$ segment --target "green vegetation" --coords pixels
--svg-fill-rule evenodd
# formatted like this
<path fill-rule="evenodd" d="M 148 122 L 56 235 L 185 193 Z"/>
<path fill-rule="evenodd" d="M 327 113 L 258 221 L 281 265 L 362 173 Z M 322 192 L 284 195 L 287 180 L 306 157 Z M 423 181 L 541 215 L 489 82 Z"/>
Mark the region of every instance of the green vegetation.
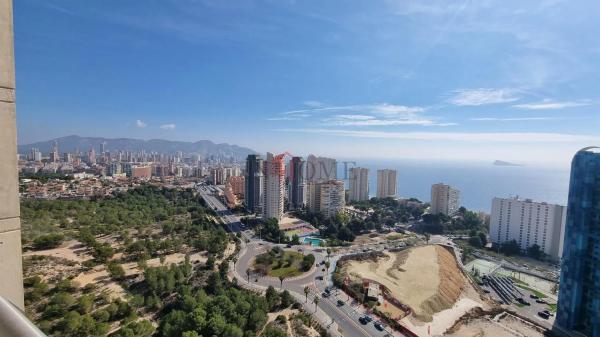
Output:
<path fill-rule="evenodd" d="M 557 310 L 557 304 L 555 303 L 551 304 L 548 304 L 548 308 L 549 308 L 548 310 L 552 312 L 556 312 Z"/>
<path fill-rule="evenodd" d="M 422 216 L 423 223 L 419 226 L 419 230 L 425 233 L 437 234 L 452 233 L 472 233 L 472 231 L 479 232 L 486 232 L 487 228 L 475 212 L 469 211 L 465 208 L 461 207 L 455 216 L 451 217 L 441 214 L 426 214 Z"/>
<path fill-rule="evenodd" d="M 268 275 L 274 277 L 283 277 L 285 278 L 297 276 L 309 270 L 314 265 L 315 257 L 311 254 L 305 256 L 297 252 L 291 251 L 285 251 L 278 247 L 274 247 L 271 251 L 257 256 L 254 267 L 256 271 L 264 275 Z"/>
<path fill-rule="evenodd" d="M 544 298 L 548 297 L 544 294 L 523 284 L 521 283 L 515 283 L 515 287 L 516 286 L 525 290 L 532 292 L 532 293 L 540 298 Z"/>
<path fill-rule="evenodd" d="M 64 240 L 64 235 L 57 233 L 52 233 L 48 234 L 37 236 L 33 241 L 33 248 L 37 250 L 50 249 L 55 248 L 61 245 Z"/>

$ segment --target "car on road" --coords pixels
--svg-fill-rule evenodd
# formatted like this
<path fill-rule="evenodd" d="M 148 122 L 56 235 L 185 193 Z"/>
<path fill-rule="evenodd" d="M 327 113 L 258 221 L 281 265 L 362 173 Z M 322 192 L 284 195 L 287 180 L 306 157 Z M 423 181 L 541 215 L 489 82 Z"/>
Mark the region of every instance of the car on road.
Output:
<path fill-rule="evenodd" d="M 385 329 L 385 325 L 380 322 L 375 322 L 377 323 L 374 323 L 375 328 L 380 331 L 383 331 Z"/>
<path fill-rule="evenodd" d="M 317 280 L 321 280 L 322 281 L 324 279 L 323 276 L 318 276 L 314 278 Z"/>
<path fill-rule="evenodd" d="M 364 325 L 366 325 L 371 321 L 367 320 L 366 316 L 362 316 L 359 318 L 359 322 Z"/>
<path fill-rule="evenodd" d="M 517 301 L 521 304 L 526 306 L 530 306 L 530 303 L 526 301 L 522 298 L 518 298 Z"/>
<path fill-rule="evenodd" d="M 344 306 L 345 304 L 346 303 L 342 300 L 337 300 L 337 306 Z"/>
<path fill-rule="evenodd" d="M 541 304 L 548 304 L 548 302 L 542 299 L 538 299 L 537 298 L 536 303 Z"/>
<path fill-rule="evenodd" d="M 322 295 L 323 298 L 327 298 L 331 296 L 331 294 L 326 292 L 323 292 Z"/>
<path fill-rule="evenodd" d="M 538 296 L 534 294 L 530 294 L 530 298 L 533 299 L 537 299 L 535 300 L 539 299 L 539 296 Z"/>
<path fill-rule="evenodd" d="M 540 311 L 539 313 L 538 311 L 538 316 L 539 316 L 544 319 L 549 319 L 550 315 L 550 314 L 544 311 Z"/>

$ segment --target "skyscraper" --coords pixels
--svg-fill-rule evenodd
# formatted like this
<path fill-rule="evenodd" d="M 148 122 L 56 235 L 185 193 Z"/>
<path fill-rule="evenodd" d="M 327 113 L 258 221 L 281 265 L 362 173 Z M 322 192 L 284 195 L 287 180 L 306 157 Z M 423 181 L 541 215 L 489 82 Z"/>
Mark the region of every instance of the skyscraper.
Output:
<path fill-rule="evenodd" d="M 398 171 L 389 169 L 377 170 L 377 198 L 395 197 L 397 192 L 396 190 L 397 182 L 396 176 Z"/>
<path fill-rule="evenodd" d="M 283 216 L 284 207 L 285 173 L 285 167 L 282 155 L 275 156 L 271 153 L 267 153 L 266 159 L 264 163 L 264 172 L 263 215 L 264 219 L 274 218 L 280 221 Z"/>
<path fill-rule="evenodd" d="M 0 175 L 3 179 L 0 191 L 0 295 L 10 301 L 20 309 L 24 309 L 22 269 L 21 232 L 18 189 L 16 126 L 15 83 L 13 37 L 13 9 L 11 0 L 0 0 L 0 125 L 2 125 L 2 132 L 0 132 Z"/>
<path fill-rule="evenodd" d="M 460 191 L 451 187 L 451 186 L 440 183 L 432 185 L 431 191 L 431 207 L 430 214 L 437 214 L 441 213 L 450 216 L 455 214 L 458 210 L 460 206 Z"/>
<path fill-rule="evenodd" d="M 369 170 L 365 168 L 355 167 L 349 169 L 349 201 L 361 201 L 369 199 L 369 187 L 368 178 Z"/>
<path fill-rule="evenodd" d="M 490 230 L 489 232 L 491 240 L 495 245 L 499 245 L 508 241 L 515 240 L 520 246 L 523 251 L 537 243 L 541 250 L 552 259 L 556 261 L 560 259 L 562 252 L 562 236 L 564 227 L 566 212 L 566 207 L 542 202 L 535 202 L 530 199 L 522 200 L 515 198 L 494 198 L 492 202 L 492 206 L 490 218 Z"/>
<path fill-rule="evenodd" d="M 579 150 L 572 160 L 566 224 L 565 229 L 557 316 L 555 324 L 566 332 L 577 332 L 589 337 L 600 337 L 600 147 L 590 147 Z"/>
<path fill-rule="evenodd" d="M 340 180 L 328 180 L 330 181 L 316 182 L 310 182 L 308 185 L 308 191 L 310 203 L 308 205 L 310 212 L 319 213 L 326 217 L 332 217 L 341 212 L 342 212 L 345 206 L 345 199 L 344 182 Z"/>
<path fill-rule="evenodd" d="M 290 171 L 289 177 L 290 181 L 289 195 L 290 203 L 290 207 L 293 209 L 300 209 L 304 206 L 305 202 L 305 187 L 304 180 L 303 167 L 304 163 L 301 157 L 292 157 L 289 167 Z"/>
<path fill-rule="evenodd" d="M 56 139 L 53 144 L 52 150 L 49 155 L 49 161 L 55 163 L 60 161 L 60 159 L 58 147 L 58 142 Z"/>
<path fill-rule="evenodd" d="M 247 156 L 245 175 L 245 199 L 246 209 L 250 212 L 258 214 L 262 213 L 263 186 L 264 182 L 263 167 L 263 161 L 260 155 L 251 154 Z"/>
<path fill-rule="evenodd" d="M 309 155 L 307 158 L 306 167 L 306 177 L 307 181 L 319 182 L 337 179 L 337 163 L 335 159 L 322 157 L 317 157 L 313 155 Z"/>

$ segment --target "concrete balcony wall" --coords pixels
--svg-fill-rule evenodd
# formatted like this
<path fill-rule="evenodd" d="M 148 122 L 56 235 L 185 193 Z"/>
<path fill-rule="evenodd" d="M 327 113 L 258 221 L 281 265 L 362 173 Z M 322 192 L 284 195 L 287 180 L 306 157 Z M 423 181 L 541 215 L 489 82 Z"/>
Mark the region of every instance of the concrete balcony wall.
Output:
<path fill-rule="evenodd" d="M 21 241 L 17 162 L 15 90 L 13 15 L 12 0 L 0 0 L 0 295 L 9 300 L 19 308 L 24 309 L 22 271 Z"/>

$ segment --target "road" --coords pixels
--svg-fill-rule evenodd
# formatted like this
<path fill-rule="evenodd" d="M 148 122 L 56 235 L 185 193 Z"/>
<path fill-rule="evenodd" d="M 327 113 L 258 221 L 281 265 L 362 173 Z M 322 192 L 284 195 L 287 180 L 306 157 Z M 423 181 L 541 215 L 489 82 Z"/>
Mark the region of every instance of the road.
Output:
<path fill-rule="evenodd" d="M 282 287 L 290 292 L 304 307 L 307 312 L 314 313 L 314 317 L 334 336 L 361 337 L 381 337 L 387 334 L 400 337 L 405 336 L 397 332 L 391 331 L 387 326 L 384 331 L 377 330 L 374 326 L 374 322 L 366 325 L 359 324 L 358 317 L 365 315 L 365 309 L 346 295 L 343 291 L 333 290 L 330 297 L 326 298 L 321 295 L 327 287 L 333 288 L 331 282 L 331 275 L 335 267 L 335 262 L 341 256 L 335 255 L 329 257 L 331 264 L 330 270 L 324 270 L 322 262 L 328 259 L 325 252 L 321 249 L 307 246 L 295 246 L 295 249 L 301 249 L 303 253 L 312 253 L 315 257 L 315 266 L 308 272 L 298 277 L 284 280 L 283 284 L 276 278 L 247 274 L 254 257 L 269 250 L 275 246 L 286 247 L 257 239 L 240 221 L 239 218 L 232 214 L 222 202 L 203 186 L 199 186 L 198 190 L 208 206 L 217 212 L 230 232 L 242 233 L 242 248 L 232 269 L 232 273 L 240 285 L 252 289 L 264 291 L 269 285 L 278 289 Z M 309 295 L 305 297 L 304 288 L 309 287 L 310 291 Z M 319 302 L 316 308 L 313 301 L 315 297 L 319 297 Z M 344 305 L 338 304 L 338 300 L 342 301 Z"/>

